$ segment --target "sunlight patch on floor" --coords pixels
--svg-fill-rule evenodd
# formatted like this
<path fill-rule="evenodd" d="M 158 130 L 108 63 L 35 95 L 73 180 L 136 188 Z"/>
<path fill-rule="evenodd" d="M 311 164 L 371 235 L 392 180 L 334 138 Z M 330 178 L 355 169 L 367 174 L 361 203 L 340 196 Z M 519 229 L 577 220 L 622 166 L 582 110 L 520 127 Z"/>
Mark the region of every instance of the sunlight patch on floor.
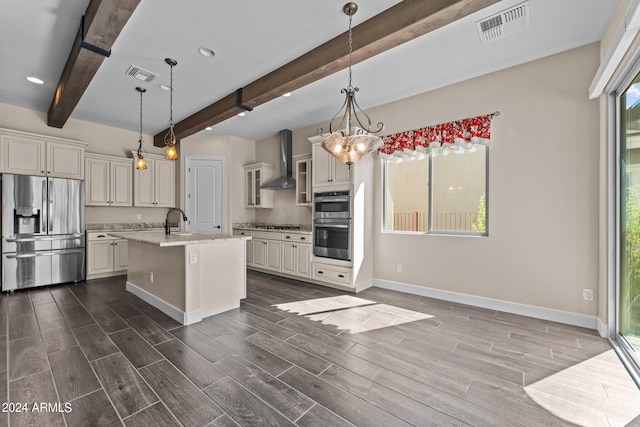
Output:
<path fill-rule="evenodd" d="M 432 315 L 421 313 L 384 304 L 379 304 L 373 301 L 346 295 L 341 296 L 313 299 L 273 305 L 279 309 L 300 315 L 304 315 L 311 320 L 320 322 L 327 325 L 331 325 L 351 333 L 357 333 L 402 324 L 433 317 Z"/>
<path fill-rule="evenodd" d="M 432 315 L 412 311 L 384 304 L 376 304 L 359 307 L 344 309 L 336 311 L 321 313 L 305 316 L 310 319 L 328 325 L 333 325 L 340 329 L 355 333 L 363 332 L 433 317 Z"/>
<path fill-rule="evenodd" d="M 640 415 L 640 391 L 613 350 L 610 350 L 525 387 L 525 391 L 532 399 L 546 410 L 563 419 L 582 426 L 623 427 Z"/>
<path fill-rule="evenodd" d="M 274 306 L 281 310 L 302 315 L 325 312 L 366 305 L 373 304 L 377 302 L 346 295 L 331 297 L 306 300 L 280 304 L 275 304 Z"/>

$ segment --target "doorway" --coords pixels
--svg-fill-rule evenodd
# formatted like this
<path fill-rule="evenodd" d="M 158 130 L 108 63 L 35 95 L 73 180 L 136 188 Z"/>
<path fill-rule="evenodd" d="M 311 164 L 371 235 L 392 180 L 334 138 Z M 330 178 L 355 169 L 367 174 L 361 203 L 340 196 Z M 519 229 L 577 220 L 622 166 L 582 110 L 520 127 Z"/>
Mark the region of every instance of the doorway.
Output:
<path fill-rule="evenodd" d="M 613 338 L 637 373 L 640 366 L 640 72 L 618 92 L 618 145 L 617 149 L 618 177 L 617 193 L 618 197 L 617 210 L 617 235 L 618 269 L 615 301 L 616 329 Z"/>
<path fill-rule="evenodd" d="M 185 163 L 186 175 L 186 181 L 185 203 L 187 208 L 188 228 L 192 232 L 214 234 L 224 234 L 226 228 L 225 221 L 225 157 L 210 157 L 188 156 Z"/>

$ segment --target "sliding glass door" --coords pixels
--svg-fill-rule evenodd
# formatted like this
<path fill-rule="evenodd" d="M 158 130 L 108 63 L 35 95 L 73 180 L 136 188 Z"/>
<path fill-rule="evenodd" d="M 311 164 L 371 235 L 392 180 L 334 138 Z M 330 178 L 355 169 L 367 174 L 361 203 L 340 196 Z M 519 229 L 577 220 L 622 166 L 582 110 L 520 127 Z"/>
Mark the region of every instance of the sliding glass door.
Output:
<path fill-rule="evenodd" d="M 617 296 L 617 340 L 632 361 L 640 366 L 640 74 L 638 74 L 619 97 L 620 106 L 619 113 L 619 185 L 619 229 L 619 268 Z"/>

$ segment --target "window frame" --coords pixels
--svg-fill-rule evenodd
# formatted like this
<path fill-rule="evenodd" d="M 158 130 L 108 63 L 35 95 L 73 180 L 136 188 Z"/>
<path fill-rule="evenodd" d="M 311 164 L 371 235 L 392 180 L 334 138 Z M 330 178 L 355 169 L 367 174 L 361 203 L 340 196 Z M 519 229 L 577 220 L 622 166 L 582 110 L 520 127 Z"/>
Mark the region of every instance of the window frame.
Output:
<path fill-rule="evenodd" d="M 488 237 L 490 230 L 490 211 L 489 207 L 490 195 L 489 183 L 490 151 L 490 146 L 485 146 L 485 175 L 484 179 L 485 185 L 485 216 L 486 220 L 484 232 L 462 231 L 447 231 L 433 230 L 433 188 L 432 184 L 433 180 L 433 159 L 432 152 L 428 152 L 428 167 L 429 167 L 427 184 L 428 188 L 428 231 L 388 230 L 385 227 L 387 219 L 385 216 L 385 212 L 387 188 L 387 163 L 394 159 L 386 160 L 380 157 L 381 167 L 381 190 L 382 194 L 381 217 L 381 232 L 386 234 L 409 235 L 423 235 L 446 236 L 471 237 Z"/>

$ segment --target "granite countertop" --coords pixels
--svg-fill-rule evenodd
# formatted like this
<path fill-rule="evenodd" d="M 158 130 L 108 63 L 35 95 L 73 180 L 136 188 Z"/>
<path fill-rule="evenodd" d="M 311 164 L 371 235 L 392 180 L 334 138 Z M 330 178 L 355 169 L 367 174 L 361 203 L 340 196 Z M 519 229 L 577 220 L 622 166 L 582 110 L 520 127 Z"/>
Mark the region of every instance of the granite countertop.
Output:
<path fill-rule="evenodd" d="M 85 230 L 89 232 L 126 231 L 151 231 L 164 230 L 164 223 L 98 223 L 94 224 L 85 224 Z M 173 223 L 171 223 L 172 229 L 178 225 Z"/>
<path fill-rule="evenodd" d="M 247 240 L 252 238 L 247 236 L 233 235 L 202 234 L 186 232 L 178 232 L 168 235 L 161 231 L 151 231 L 142 233 L 134 231 L 135 232 L 108 232 L 110 236 L 133 241 L 159 246 L 163 247 L 168 246 L 184 246 L 194 244 L 200 244 L 211 243 L 215 241 L 234 240 Z"/>
<path fill-rule="evenodd" d="M 262 231 L 297 234 L 312 235 L 312 229 L 311 225 L 303 225 L 297 224 L 293 225 L 283 224 L 261 224 L 245 223 L 243 224 L 233 224 L 232 229 L 237 230 Z"/>

